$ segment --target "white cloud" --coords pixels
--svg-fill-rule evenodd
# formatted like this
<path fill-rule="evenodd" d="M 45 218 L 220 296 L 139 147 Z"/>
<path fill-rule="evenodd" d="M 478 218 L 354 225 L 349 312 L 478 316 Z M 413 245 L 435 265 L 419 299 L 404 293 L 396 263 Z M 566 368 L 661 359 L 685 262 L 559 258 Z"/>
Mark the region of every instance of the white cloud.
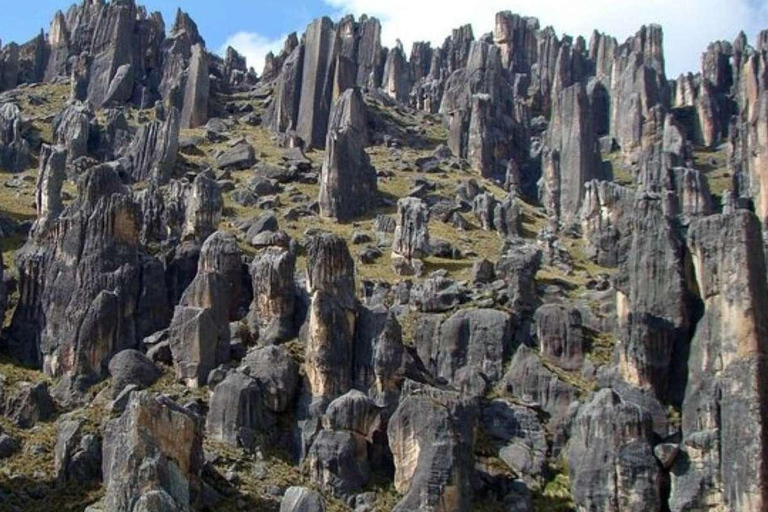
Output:
<path fill-rule="evenodd" d="M 450 34 L 451 29 L 471 22 L 476 37 L 492 31 L 496 12 L 507 10 L 525 15 L 538 17 L 542 26 L 552 25 L 559 34 L 581 35 L 588 39 L 594 28 L 613 35 L 621 42 L 634 33 L 642 24 L 657 23 L 664 27 L 667 74 L 671 77 L 685 71 L 699 71 L 701 55 L 709 43 L 716 40 L 733 40 L 740 30 L 745 30 L 752 42 L 761 26 L 768 26 L 768 5 L 752 0 L 541 0 L 534 2 L 528 0 L 393 0 L 324 0 L 340 13 L 367 14 L 378 17 L 382 21 L 383 43 L 390 46 L 399 38 L 408 49 L 414 41 L 426 40 L 438 45 Z"/>
<path fill-rule="evenodd" d="M 261 73 L 263 69 L 266 55 L 271 51 L 277 55 L 282 48 L 286 35 L 275 39 L 270 39 L 254 32 L 239 32 L 230 36 L 221 47 L 218 53 L 223 56 L 226 54 L 227 47 L 231 46 L 241 54 L 246 57 L 247 65 L 254 68 L 256 72 Z"/>

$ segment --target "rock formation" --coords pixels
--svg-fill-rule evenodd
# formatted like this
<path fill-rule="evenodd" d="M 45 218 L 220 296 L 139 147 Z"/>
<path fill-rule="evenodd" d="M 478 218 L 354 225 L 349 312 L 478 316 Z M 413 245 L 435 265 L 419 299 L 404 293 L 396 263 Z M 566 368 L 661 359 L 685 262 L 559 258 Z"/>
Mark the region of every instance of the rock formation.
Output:
<path fill-rule="evenodd" d="M 329 123 L 326 151 L 320 182 L 319 206 L 321 215 L 345 222 L 365 214 L 377 203 L 377 180 L 376 173 L 365 150 L 367 139 L 367 123 L 366 108 L 359 90 L 354 88 L 348 90 L 335 102 Z"/>

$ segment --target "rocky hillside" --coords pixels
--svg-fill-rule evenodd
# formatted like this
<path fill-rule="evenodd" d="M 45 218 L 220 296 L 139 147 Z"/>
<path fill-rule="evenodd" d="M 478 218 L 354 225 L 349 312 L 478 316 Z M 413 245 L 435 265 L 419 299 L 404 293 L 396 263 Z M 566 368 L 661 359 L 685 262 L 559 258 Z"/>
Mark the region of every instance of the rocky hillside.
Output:
<path fill-rule="evenodd" d="M 476 38 L 469 25 L 455 29 L 440 48 L 417 42 L 410 53 L 382 46 L 376 18 L 317 19 L 255 73 L 232 48 L 221 58 L 209 52 L 193 20 L 180 10 L 172 27 L 131 0 L 87 0 L 54 17 L 49 31 L 22 45 L 0 45 L 0 233 L 4 266 L 0 289 L 0 511 L 122 512 L 253 511 L 611 511 L 768 511 L 768 276 L 764 232 L 768 218 L 768 30 L 750 45 L 743 34 L 705 49 L 700 73 L 666 78 L 661 27 L 647 25 L 622 44 L 604 33 L 575 39 L 508 11 L 497 14 L 492 32 Z"/>

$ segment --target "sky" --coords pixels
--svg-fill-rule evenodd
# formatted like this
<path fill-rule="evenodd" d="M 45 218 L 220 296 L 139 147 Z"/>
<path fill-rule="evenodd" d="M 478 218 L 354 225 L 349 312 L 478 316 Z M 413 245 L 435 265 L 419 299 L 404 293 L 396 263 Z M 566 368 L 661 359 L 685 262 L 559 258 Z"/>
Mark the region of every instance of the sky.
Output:
<path fill-rule="evenodd" d="M 583 35 L 587 40 L 594 28 L 612 35 L 623 41 L 645 23 L 658 23 L 664 27 L 667 76 L 674 77 L 683 72 L 699 71 L 701 54 L 712 40 L 732 40 L 743 29 L 753 43 L 759 30 L 768 28 L 768 0 L 536 0 L 388 0 L 138 0 L 152 11 L 162 11 L 168 29 L 173 22 L 177 6 L 182 6 L 197 23 L 209 49 L 221 53 L 230 44 L 246 56 L 250 65 L 261 71 L 266 52 L 280 50 L 285 35 L 293 31 L 301 33 L 313 18 L 324 15 L 337 19 L 345 13 L 374 15 L 382 21 L 384 45 L 391 46 L 400 38 L 407 52 L 414 41 L 425 40 L 439 46 L 453 28 L 468 23 L 472 24 L 476 37 L 493 30 L 495 12 L 503 10 L 538 17 L 542 27 L 552 25 L 558 34 Z M 27 3 L 16 0 L 0 0 L 0 40 L 21 42 L 31 39 L 42 28 L 46 30 L 56 10 L 67 10 L 72 0 L 34 0 L 34 10 Z"/>

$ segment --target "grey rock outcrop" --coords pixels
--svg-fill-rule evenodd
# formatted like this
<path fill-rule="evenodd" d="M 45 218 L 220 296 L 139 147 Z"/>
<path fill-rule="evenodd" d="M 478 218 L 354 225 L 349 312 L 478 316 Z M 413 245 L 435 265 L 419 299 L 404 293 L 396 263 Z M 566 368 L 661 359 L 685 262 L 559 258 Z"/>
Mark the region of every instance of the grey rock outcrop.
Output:
<path fill-rule="evenodd" d="M 160 510 L 149 505 L 161 496 L 169 510 L 187 510 L 199 507 L 202 503 L 203 435 L 202 422 L 194 414 L 172 402 L 169 398 L 147 392 L 133 393 L 127 408 L 120 417 L 109 422 L 104 441 L 102 466 L 105 490 L 104 505 L 106 509 L 118 512 L 127 512 L 141 508 L 137 503 L 145 503 L 143 510 Z"/>
<path fill-rule="evenodd" d="M 206 432 L 215 439 L 234 447 L 251 448 L 257 440 L 264 440 L 268 439 L 270 431 L 274 425 L 274 419 L 264 404 L 262 387 L 256 380 L 239 372 L 235 371 L 229 373 L 224 380 L 216 385 L 210 402 L 209 409 L 206 419 Z"/>
<path fill-rule="evenodd" d="M 405 198 L 398 201 L 397 225 L 394 236 L 392 250 L 392 266 L 401 275 L 421 275 L 424 265 L 423 260 L 429 253 L 430 249 L 428 224 L 429 220 L 429 211 L 424 202 L 417 198 Z"/>
<path fill-rule="evenodd" d="M 30 162 L 30 148 L 28 142 L 22 137 L 22 122 L 21 113 L 18 107 L 12 103 L 4 103 L 0 108 L 0 168 L 13 172 L 21 171 L 27 168 Z"/>
<path fill-rule="evenodd" d="M 365 150 L 367 139 L 366 107 L 359 89 L 352 88 L 343 93 L 334 104 L 329 123 L 325 157 L 320 182 L 319 204 L 321 215 L 345 222 L 365 214 L 377 203 L 377 180 L 376 173 Z"/>
<path fill-rule="evenodd" d="M 759 312 L 768 293 L 765 277 L 765 266 L 759 222 L 753 213 L 742 210 L 729 215 L 717 215 L 694 221 L 687 236 L 704 310 L 693 335 L 688 364 L 688 380 L 682 410 L 683 443 L 672 473 L 671 510 L 678 511 L 701 507 L 706 503 L 716 502 L 734 510 L 758 510 L 765 507 L 765 471 L 762 466 L 766 456 L 765 421 L 759 412 L 765 406 L 767 397 L 761 378 L 766 352 L 766 324 Z M 721 354 L 715 363 L 714 354 Z M 713 364 L 717 364 L 718 370 L 714 372 Z"/>
<path fill-rule="evenodd" d="M 388 430 L 389 445 L 395 461 L 395 489 L 404 496 L 393 510 L 398 512 L 426 509 L 455 510 L 468 510 L 471 506 L 472 495 L 471 476 L 474 459 L 472 451 L 472 434 L 478 413 L 472 405 L 461 400 L 459 394 L 419 385 L 407 380 L 404 386 L 402 401 L 389 421 Z"/>
<path fill-rule="evenodd" d="M 572 427 L 572 436 L 568 454 L 570 462 L 571 490 L 578 507 L 597 510 L 661 510 L 662 506 L 660 483 L 660 466 L 654 455 L 652 445 L 652 419 L 648 413 L 634 404 L 623 401 L 621 397 L 609 388 L 598 392 L 579 412 Z"/>
<path fill-rule="evenodd" d="M 132 162 L 131 175 L 136 182 L 151 180 L 160 185 L 167 183 L 172 176 L 175 169 L 177 158 L 180 123 L 180 114 L 176 108 L 172 107 L 164 119 L 154 120 L 140 127 L 128 150 L 128 154 Z"/>

